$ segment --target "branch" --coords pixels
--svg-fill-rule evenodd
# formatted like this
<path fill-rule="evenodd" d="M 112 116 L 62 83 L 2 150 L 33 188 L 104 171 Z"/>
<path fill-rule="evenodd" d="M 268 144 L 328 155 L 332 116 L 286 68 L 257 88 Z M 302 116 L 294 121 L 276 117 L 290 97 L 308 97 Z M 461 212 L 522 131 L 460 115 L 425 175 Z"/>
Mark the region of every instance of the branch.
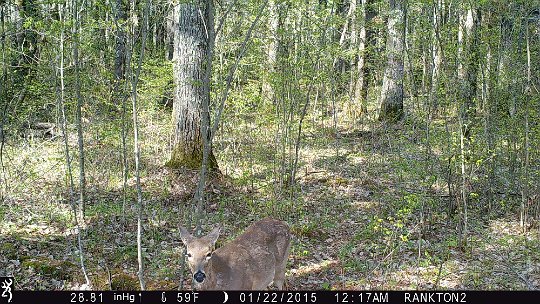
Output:
<path fill-rule="evenodd" d="M 241 49 L 232 68 L 230 70 L 227 79 L 226 88 L 222 95 L 221 101 L 216 113 L 215 113 L 209 141 L 212 142 L 213 139 L 218 127 L 219 122 L 226 100 L 228 96 L 232 81 L 233 77 L 238 66 L 240 61 L 245 53 L 251 34 L 262 14 L 268 2 L 264 1 L 260 8 L 257 16 L 251 25 L 240 48 Z"/>
<path fill-rule="evenodd" d="M 229 5 L 227 9 L 221 18 L 218 26 L 215 31 L 215 36 L 217 36 L 220 32 L 226 18 L 229 13 L 232 9 L 233 6 L 236 2 L 236 0 L 233 0 Z"/>

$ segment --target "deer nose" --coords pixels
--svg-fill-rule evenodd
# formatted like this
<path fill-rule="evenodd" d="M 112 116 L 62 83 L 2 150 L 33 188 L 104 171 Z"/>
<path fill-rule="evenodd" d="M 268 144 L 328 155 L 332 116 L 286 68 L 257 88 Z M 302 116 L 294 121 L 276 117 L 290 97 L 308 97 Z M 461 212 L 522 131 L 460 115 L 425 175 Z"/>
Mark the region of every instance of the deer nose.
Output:
<path fill-rule="evenodd" d="M 199 270 L 199 271 L 196 272 L 193 276 L 196 282 L 201 283 L 203 282 L 206 276 L 204 273 Z"/>

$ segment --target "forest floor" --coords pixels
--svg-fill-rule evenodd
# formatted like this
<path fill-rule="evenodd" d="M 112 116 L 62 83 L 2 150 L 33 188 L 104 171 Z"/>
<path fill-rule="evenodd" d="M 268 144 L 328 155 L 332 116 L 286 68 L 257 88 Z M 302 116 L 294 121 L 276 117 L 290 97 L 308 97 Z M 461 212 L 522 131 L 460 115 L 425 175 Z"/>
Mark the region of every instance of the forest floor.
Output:
<path fill-rule="evenodd" d="M 262 125 L 247 125 L 233 129 L 223 126 L 228 138 L 217 137 L 216 150 L 222 175 L 212 179 L 207 188 L 208 199 L 204 232 L 219 222 L 223 228 L 218 247 L 242 232 L 251 222 L 266 216 L 273 216 L 287 221 L 292 228 L 294 239 L 287 269 L 288 289 L 540 289 L 540 237 L 537 228 L 522 233 L 517 216 L 517 199 L 506 193 L 497 194 L 491 209 L 487 209 L 483 197 L 470 199 L 467 242 L 462 244 L 457 233 L 457 216 L 448 214 L 454 193 L 449 193 L 446 177 L 448 165 L 446 144 L 439 135 L 446 131 L 442 120 L 432 124 L 433 143 L 427 148 L 413 120 L 409 119 L 389 129 L 377 123 L 367 123 L 355 129 L 322 127 L 307 129 L 303 138 L 298 172 L 294 187 L 279 181 L 281 164 L 289 164 L 290 146 L 280 155 L 272 131 L 264 130 Z M 16 279 L 15 288 L 49 290 L 80 288 L 83 281 L 78 259 L 76 231 L 68 200 L 61 137 L 51 138 L 36 137 L 19 143 L 8 142 L 5 153 L 7 179 L 3 186 L 3 202 L 0 206 L 0 276 L 13 275 Z M 86 266 L 95 289 L 138 289 L 134 178 L 129 179 L 124 213 L 119 139 L 105 122 L 94 121 L 86 136 L 87 166 L 87 198 L 86 223 L 81 230 Z M 163 167 L 168 128 L 161 114 L 141 113 L 151 127 L 142 129 L 142 186 L 145 202 L 143 247 L 145 259 L 145 276 L 149 289 L 177 289 L 182 276 L 184 288 L 191 288 L 188 272 L 181 272 L 182 246 L 178 231 L 179 224 L 187 225 L 191 209 L 191 199 L 197 179 L 196 172 L 170 170 Z M 76 137 L 70 139 L 76 169 Z"/>

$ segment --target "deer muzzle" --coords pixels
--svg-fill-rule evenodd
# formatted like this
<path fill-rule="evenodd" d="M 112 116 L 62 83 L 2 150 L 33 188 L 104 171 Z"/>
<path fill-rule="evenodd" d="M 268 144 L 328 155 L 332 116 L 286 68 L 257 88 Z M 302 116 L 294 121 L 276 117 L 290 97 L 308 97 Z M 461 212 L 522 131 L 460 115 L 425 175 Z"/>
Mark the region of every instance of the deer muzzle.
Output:
<path fill-rule="evenodd" d="M 205 280 L 206 276 L 203 272 L 199 270 L 199 271 L 196 272 L 193 276 L 195 281 L 199 283 L 201 283 Z"/>

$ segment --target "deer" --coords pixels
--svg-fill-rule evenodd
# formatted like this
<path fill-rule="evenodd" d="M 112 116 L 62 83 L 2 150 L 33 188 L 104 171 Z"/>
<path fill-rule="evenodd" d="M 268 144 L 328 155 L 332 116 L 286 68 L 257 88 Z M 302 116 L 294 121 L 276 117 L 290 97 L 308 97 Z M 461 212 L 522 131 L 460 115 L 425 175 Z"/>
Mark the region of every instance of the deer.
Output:
<path fill-rule="evenodd" d="M 199 237 L 192 236 L 185 227 L 180 227 L 180 236 L 183 243 L 186 247 L 186 260 L 193 277 L 194 289 L 199 290 L 265 290 L 272 284 L 279 290 L 283 289 L 285 282 L 285 271 L 291 244 L 291 235 L 289 226 L 285 222 L 269 218 L 265 218 L 250 225 L 245 232 L 232 241 L 214 250 L 215 244 L 220 234 L 220 226 L 215 228 L 205 236 Z"/>

